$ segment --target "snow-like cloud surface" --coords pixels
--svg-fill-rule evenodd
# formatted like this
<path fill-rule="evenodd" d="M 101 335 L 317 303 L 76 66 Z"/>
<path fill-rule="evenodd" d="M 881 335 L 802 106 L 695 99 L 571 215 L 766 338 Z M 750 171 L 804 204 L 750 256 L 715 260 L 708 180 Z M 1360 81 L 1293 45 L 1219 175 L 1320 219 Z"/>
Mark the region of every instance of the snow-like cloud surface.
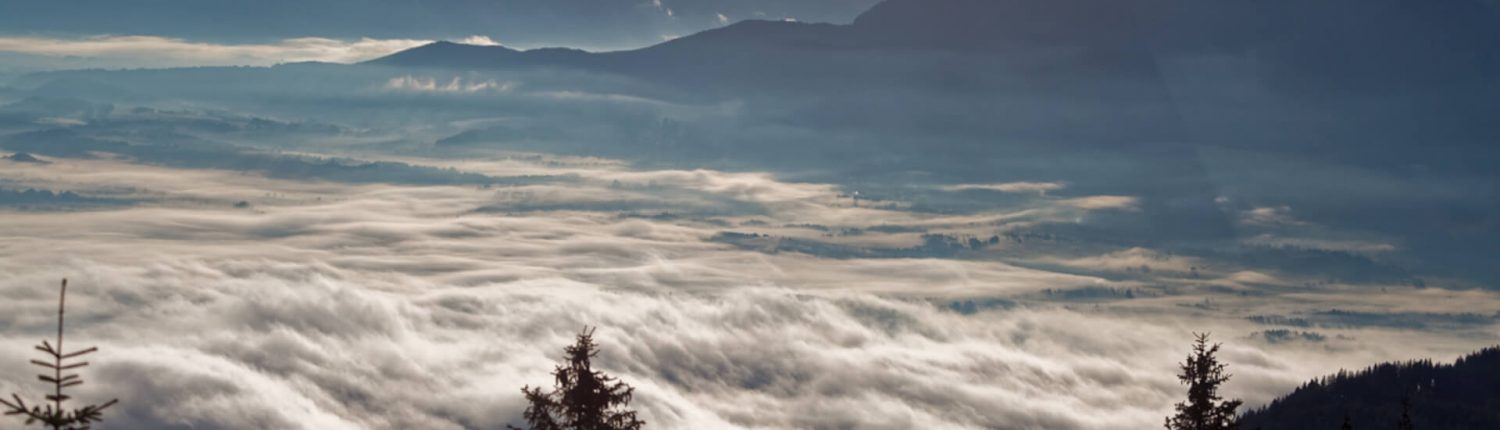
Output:
<path fill-rule="evenodd" d="M 567 174 L 571 181 L 499 187 L 363 185 L 266 179 L 254 174 L 144 166 L 103 158 L 9 167 L 0 173 L 0 184 L 143 198 L 132 207 L 65 212 L 0 212 L 0 296 L 0 363 L 24 363 L 30 344 L 50 331 L 56 279 L 70 277 L 70 341 L 100 345 L 82 399 L 122 397 L 123 403 L 108 414 L 110 428 L 466 429 L 519 424 L 522 385 L 547 384 L 551 366 L 576 330 L 596 325 L 603 350 L 597 365 L 638 388 L 634 404 L 654 429 L 822 429 L 1148 428 L 1156 425 L 1182 391 L 1172 375 L 1192 331 L 1214 331 L 1235 376 L 1227 394 L 1262 403 L 1305 379 L 1340 367 L 1414 356 L 1450 358 L 1495 333 L 1489 325 L 1433 333 L 1406 329 L 1331 326 L 1318 329 L 1341 336 L 1320 345 L 1272 345 L 1253 341 L 1251 315 L 1291 315 L 1332 308 L 1372 312 L 1484 312 L 1497 304 L 1495 293 L 1434 288 L 1349 295 L 1350 284 L 1280 295 L 1235 293 L 1293 280 L 1138 248 L 1083 256 L 1003 258 L 836 258 L 735 246 L 714 240 L 725 231 L 802 240 L 836 240 L 822 230 L 900 226 L 976 235 L 1041 222 L 1067 222 L 1083 211 L 1117 212 L 1135 203 L 1123 196 L 1039 197 L 1014 211 L 958 215 L 906 212 L 899 205 L 855 207 L 831 185 L 782 182 L 770 174 L 709 171 L 641 171 L 610 163 L 468 161 L 461 168 L 482 173 L 514 172 Z M 36 390 L 28 368 L 0 365 L 0 392 Z M 886 229 L 848 238 L 877 243 L 921 239 L 905 229 Z M 1080 294 L 1129 290 L 1132 299 L 1093 300 Z M 1013 252 L 1005 242 L 986 252 Z"/>

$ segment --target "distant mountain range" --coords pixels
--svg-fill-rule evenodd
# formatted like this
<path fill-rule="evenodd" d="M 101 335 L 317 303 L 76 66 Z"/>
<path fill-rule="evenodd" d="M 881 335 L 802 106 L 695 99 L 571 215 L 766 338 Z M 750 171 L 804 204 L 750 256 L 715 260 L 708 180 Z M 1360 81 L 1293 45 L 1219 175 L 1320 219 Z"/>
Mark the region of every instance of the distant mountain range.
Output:
<path fill-rule="evenodd" d="M 897 74 L 908 81 L 951 75 L 953 67 L 932 68 L 934 57 L 974 70 L 997 67 L 1055 75 L 1064 74 L 1156 77 L 1157 63 L 1171 57 L 1226 56 L 1254 58 L 1262 76 L 1294 91 L 1395 91 L 1487 81 L 1500 70 L 1500 12 L 1488 0 L 1331 0 L 1312 2 L 1293 0 L 1230 0 L 1210 2 L 1187 0 L 886 0 L 859 16 L 851 25 L 839 25 L 773 21 L 745 21 L 637 50 L 596 53 L 565 49 L 514 50 L 495 46 L 471 46 L 440 42 L 394 54 L 369 63 L 400 66 L 481 69 L 538 66 L 571 67 L 624 74 L 686 84 L 800 88 L 805 84 Z"/>
<path fill-rule="evenodd" d="M 1345 372 L 1312 381 L 1261 409 L 1251 411 L 1243 416 L 1241 428 L 1248 430 L 1337 430 L 1347 413 L 1356 429 L 1393 429 L 1403 411 L 1402 400 L 1408 398 L 1414 427 L 1423 430 L 1467 430 L 1500 428 L 1500 348 L 1489 348 L 1459 359 L 1453 364 L 1435 364 L 1430 361 L 1379 364 L 1357 372 Z"/>

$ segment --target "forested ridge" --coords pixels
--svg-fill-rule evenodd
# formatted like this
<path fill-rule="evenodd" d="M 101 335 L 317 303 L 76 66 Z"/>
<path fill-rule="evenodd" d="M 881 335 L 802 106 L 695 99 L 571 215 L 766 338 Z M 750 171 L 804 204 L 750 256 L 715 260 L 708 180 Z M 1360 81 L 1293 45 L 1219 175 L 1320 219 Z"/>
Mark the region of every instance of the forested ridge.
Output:
<path fill-rule="evenodd" d="M 1428 430 L 1489 429 L 1500 428 L 1500 347 L 1490 347 L 1458 359 L 1452 364 L 1434 363 L 1431 359 L 1379 364 L 1357 371 L 1344 371 L 1313 380 L 1262 408 L 1252 410 L 1243 415 L 1240 422 L 1242 429 L 1292 430 L 1340 428 L 1347 414 L 1356 429 L 1395 429 L 1404 411 L 1408 411 L 1413 428 Z M 1410 405 L 1403 409 L 1404 400 Z"/>

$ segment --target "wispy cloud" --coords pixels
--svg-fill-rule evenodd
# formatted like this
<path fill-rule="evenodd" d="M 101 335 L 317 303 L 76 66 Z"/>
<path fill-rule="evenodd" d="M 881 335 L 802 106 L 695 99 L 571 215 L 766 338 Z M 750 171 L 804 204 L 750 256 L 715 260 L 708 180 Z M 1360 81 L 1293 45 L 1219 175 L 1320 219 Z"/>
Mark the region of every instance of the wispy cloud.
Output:
<path fill-rule="evenodd" d="M 456 42 L 469 45 L 490 46 L 502 46 L 501 43 L 487 36 L 481 35 L 475 35 L 456 40 Z"/>
<path fill-rule="evenodd" d="M 1243 240 L 1244 243 L 1261 246 L 1284 247 L 1291 247 L 1332 251 L 1339 251 L 1368 254 L 1391 252 L 1397 250 L 1396 246 L 1388 243 L 1366 240 L 1338 239 L 1332 238 L 1284 237 L 1271 234 L 1261 234 Z"/>
<path fill-rule="evenodd" d="M 675 13 L 672 8 L 666 5 L 660 0 L 652 0 L 652 6 L 663 13 L 669 18 L 675 18 Z"/>
<path fill-rule="evenodd" d="M 1062 200 L 1060 203 L 1065 205 L 1082 209 L 1097 210 L 1107 209 L 1128 210 L 1136 210 L 1140 199 L 1130 196 L 1089 196 Z"/>
<path fill-rule="evenodd" d="M 945 186 L 941 188 L 948 191 L 983 190 L 1007 193 L 1019 193 L 1024 192 L 1044 194 L 1049 191 L 1055 191 L 1065 188 L 1066 184 L 1059 182 L 1011 182 L 1007 183 L 987 184 L 963 184 Z"/>
<path fill-rule="evenodd" d="M 428 77 L 416 77 L 405 75 L 388 80 L 385 85 L 385 89 L 399 91 L 461 93 L 502 92 L 511 90 L 515 84 L 507 82 L 502 83 L 492 79 L 475 81 L 471 80 L 467 81 L 460 77 L 453 77 L 445 82 L 441 82 L 434 78 Z"/>
<path fill-rule="evenodd" d="M 218 44 L 155 36 L 123 35 L 73 39 L 30 37 L 0 37 L 0 52 L 5 52 L 52 57 L 82 57 L 100 63 L 132 67 L 147 66 L 270 65 L 280 63 L 313 61 L 347 63 L 367 60 L 433 42 L 429 40 L 407 39 L 381 39 L 363 38 L 355 40 L 344 40 L 312 37 L 287 39 L 272 43 L 244 44 Z M 486 36 L 472 36 L 461 40 L 463 43 L 492 45 L 499 44 Z"/>
<path fill-rule="evenodd" d="M 1261 226 L 1270 226 L 1285 225 L 1289 226 L 1304 225 L 1307 224 L 1296 219 L 1292 214 L 1290 206 L 1278 206 L 1276 207 L 1258 207 L 1243 211 L 1240 215 L 1240 222 L 1245 224 Z"/>

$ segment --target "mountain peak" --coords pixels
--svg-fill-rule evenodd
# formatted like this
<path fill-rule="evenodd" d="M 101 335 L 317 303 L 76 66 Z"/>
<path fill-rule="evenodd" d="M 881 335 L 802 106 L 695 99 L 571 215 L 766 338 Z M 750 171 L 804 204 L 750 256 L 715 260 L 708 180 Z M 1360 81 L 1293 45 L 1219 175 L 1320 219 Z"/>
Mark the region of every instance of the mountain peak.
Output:
<path fill-rule="evenodd" d="M 28 153 L 23 152 L 19 152 L 12 155 L 3 158 L 3 159 L 18 163 L 48 164 L 48 162 L 40 159 Z"/>
<path fill-rule="evenodd" d="M 485 68 L 500 65 L 507 59 L 521 52 L 499 45 L 471 45 L 447 41 L 438 41 L 365 62 L 369 64 L 407 66 Z"/>

